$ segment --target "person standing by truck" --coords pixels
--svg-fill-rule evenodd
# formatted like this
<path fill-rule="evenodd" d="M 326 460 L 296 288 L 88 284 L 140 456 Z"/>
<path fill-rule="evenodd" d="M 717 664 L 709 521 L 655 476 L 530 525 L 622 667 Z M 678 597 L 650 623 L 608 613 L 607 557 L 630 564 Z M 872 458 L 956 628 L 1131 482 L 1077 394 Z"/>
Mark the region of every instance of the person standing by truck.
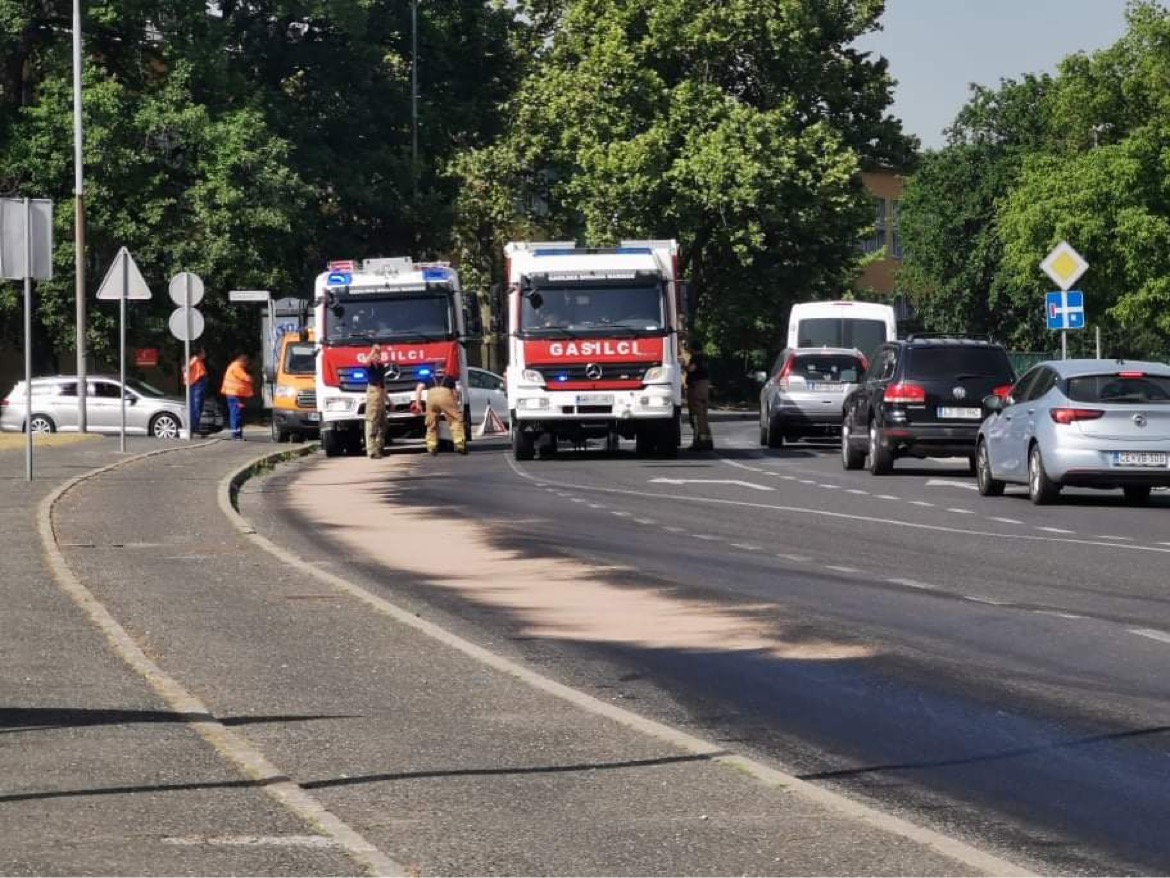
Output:
<path fill-rule="evenodd" d="M 206 350 L 201 347 L 196 350 L 187 366 L 184 376 L 184 384 L 190 388 L 190 417 L 189 431 L 192 436 L 197 432 L 202 432 L 200 429 L 208 376 L 206 365 Z"/>
<path fill-rule="evenodd" d="M 242 440 L 243 408 L 246 400 L 254 396 L 254 386 L 253 379 L 248 370 L 249 359 L 247 354 L 240 354 L 227 368 L 221 388 L 221 393 L 226 397 L 229 411 L 229 423 L 232 440 Z"/>
<path fill-rule="evenodd" d="M 422 395 L 426 390 L 425 410 L 426 436 L 426 449 L 432 456 L 439 450 L 439 415 L 446 417 L 456 451 L 461 454 L 467 454 L 467 442 L 461 395 L 455 377 L 450 375 L 437 375 L 431 372 L 416 385 L 414 398 L 410 411 L 416 415 L 424 410 Z"/>
<path fill-rule="evenodd" d="M 710 383 L 709 367 L 700 342 L 695 338 L 691 343 L 691 348 L 686 364 L 686 392 L 688 411 L 693 433 L 691 450 L 713 450 L 713 443 L 708 418 Z"/>
<path fill-rule="evenodd" d="M 365 437 L 367 456 L 372 459 L 383 457 L 383 450 L 386 443 L 386 402 L 385 379 L 389 357 L 389 352 L 382 349 L 378 344 L 373 344 L 367 356 L 366 368 L 368 381 L 367 386 L 365 416 Z"/>

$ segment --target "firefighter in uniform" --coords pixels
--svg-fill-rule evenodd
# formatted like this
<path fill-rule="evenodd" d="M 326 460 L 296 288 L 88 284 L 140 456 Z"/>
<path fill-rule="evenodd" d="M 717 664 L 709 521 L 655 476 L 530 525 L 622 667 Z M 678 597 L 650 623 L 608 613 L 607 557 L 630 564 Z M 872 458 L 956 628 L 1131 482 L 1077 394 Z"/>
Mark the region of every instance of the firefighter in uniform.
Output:
<path fill-rule="evenodd" d="M 449 426 L 456 451 L 461 454 L 467 454 L 466 426 L 463 415 L 462 399 L 455 377 L 447 374 L 437 375 L 433 372 L 416 385 L 414 400 L 411 405 L 411 413 L 418 414 L 424 411 L 423 392 L 426 392 L 425 408 L 426 420 L 426 449 L 432 455 L 438 453 L 439 443 L 438 421 L 440 415 L 445 417 Z"/>
<path fill-rule="evenodd" d="M 365 414 L 365 438 L 367 455 L 371 458 L 381 458 L 386 440 L 386 403 L 385 378 L 389 356 L 388 352 L 382 350 L 379 345 L 374 344 L 369 352 L 366 364 L 368 379 Z"/>
<path fill-rule="evenodd" d="M 691 450 L 713 450 L 713 441 L 708 420 L 709 390 L 710 390 L 709 371 L 706 357 L 698 340 L 693 340 L 690 346 L 690 351 L 686 364 L 686 391 L 688 411 L 693 434 Z"/>

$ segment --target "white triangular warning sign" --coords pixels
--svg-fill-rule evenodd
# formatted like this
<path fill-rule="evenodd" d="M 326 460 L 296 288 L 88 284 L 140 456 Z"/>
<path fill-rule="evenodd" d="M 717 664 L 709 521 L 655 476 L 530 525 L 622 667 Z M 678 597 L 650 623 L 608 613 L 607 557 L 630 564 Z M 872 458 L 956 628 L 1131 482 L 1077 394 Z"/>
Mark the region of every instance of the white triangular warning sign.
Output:
<path fill-rule="evenodd" d="M 483 421 L 475 430 L 475 438 L 482 438 L 486 436 L 495 436 L 508 434 L 509 429 L 489 405 L 486 410 Z"/>
<path fill-rule="evenodd" d="M 151 292 L 133 258 L 126 247 L 122 247 L 118 252 L 105 277 L 97 293 L 97 300 L 120 300 L 125 292 L 126 300 L 150 300 L 152 296 Z"/>

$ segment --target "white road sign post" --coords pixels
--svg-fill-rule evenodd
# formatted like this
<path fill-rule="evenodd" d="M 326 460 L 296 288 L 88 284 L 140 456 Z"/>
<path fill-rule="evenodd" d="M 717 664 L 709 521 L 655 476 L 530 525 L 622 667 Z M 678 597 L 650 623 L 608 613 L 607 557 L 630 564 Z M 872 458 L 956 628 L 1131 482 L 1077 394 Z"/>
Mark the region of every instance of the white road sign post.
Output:
<path fill-rule="evenodd" d="M 183 372 L 185 388 L 185 406 L 184 419 L 188 440 L 192 440 L 199 426 L 192 421 L 192 409 L 191 388 L 188 376 L 191 359 L 190 343 L 202 335 L 204 327 L 202 315 L 195 308 L 202 300 L 204 293 L 204 285 L 202 279 L 196 274 L 184 271 L 174 276 L 169 283 L 169 293 L 172 300 L 179 307 L 172 313 L 169 324 L 172 334 L 184 342 Z"/>
<path fill-rule="evenodd" d="M 119 349 L 121 394 L 120 407 L 120 452 L 126 453 L 126 304 L 128 300 L 145 301 L 151 299 L 151 292 L 133 258 L 126 247 L 122 247 L 118 252 L 99 288 L 97 295 L 98 300 L 118 300 L 120 304 L 119 312 L 120 324 L 120 340 Z"/>
<path fill-rule="evenodd" d="M 1055 246 L 1041 262 L 1040 267 L 1058 286 L 1063 296 L 1062 314 L 1067 310 L 1067 294 L 1070 289 L 1084 273 L 1089 266 L 1085 259 L 1063 239 L 1059 244 Z M 1067 359 L 1067 329 L 1068 325 L 1067 321 L 1061 324 L 1061 337 L 1062 359 Z"/>
<path fill-rule="evenodd" d="M 52 201 L 43 199 L 0 198 L 0 278 L 24 280 L 24 344 L 25 390 L 26 480 L 33 480 L 32 380 L 32 279 L 52 279 Z"/>

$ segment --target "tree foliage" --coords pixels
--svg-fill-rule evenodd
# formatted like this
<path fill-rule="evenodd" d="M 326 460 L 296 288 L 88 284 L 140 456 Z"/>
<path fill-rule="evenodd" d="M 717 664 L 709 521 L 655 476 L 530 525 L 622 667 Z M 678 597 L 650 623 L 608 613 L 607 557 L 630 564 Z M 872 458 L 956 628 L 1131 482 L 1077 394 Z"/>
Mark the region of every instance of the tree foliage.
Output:
<path fill-rule="evenodd" d="M 850 48 L 854 39 L 874 28 L 883 5 L 875 0 L 731 0 L 717 5 L 701 0 L 565 0 L 549 40 L 540 47 L 515 97 L 506 106 L 507 132 L 498 142 L 457 158 L 456 171 L 462 183 L 455 237 L 465 257 L 488 273 L 504 240 L 514 237 L 566 237 L 604 246 L 623 238 L 676 237 L 683 244 L 684 274 L 700 291 L 700 321 L 710 346 L 727 352 L 773 345 L 792 300 L 835 294 L 846 288 L 857 266 L 857 242 L 873 213 L 860 187 L 858 170 L 865 162 L 909 163 L 912 145 L 887 113 L 891 85 L 884 63 Z"/>
<path fill-rule="evenodd" d="M 901 222 L 907 256 L 901 278 L 930 328 L 949 330 L 970 328 L 991 330 L 1016 347 L 1043 351 L 1054 345 L 1043 318 L 1043 294 L 1053 286 L 1037 267 L 1048 251 L 1062 239 L 1069 241 L 1091 265 L 1078 286 L 1085 292 L 1090 324 L 1101 323 L 1108 352 L 1129 355 L 1165 355 L 1170 343 L 1170 108 L 1170 12 L 1157 3 L 1140 0 L 1127 8 L 1128 31 L 1115 45 L 1092 55 L 1072 55 L 1061 64 L 1056 76 L 1002 82 L 998 92 L 978 88 L 951 130 L 946 148 L 925 158 L 920 172 L 908 187 Z"/>

